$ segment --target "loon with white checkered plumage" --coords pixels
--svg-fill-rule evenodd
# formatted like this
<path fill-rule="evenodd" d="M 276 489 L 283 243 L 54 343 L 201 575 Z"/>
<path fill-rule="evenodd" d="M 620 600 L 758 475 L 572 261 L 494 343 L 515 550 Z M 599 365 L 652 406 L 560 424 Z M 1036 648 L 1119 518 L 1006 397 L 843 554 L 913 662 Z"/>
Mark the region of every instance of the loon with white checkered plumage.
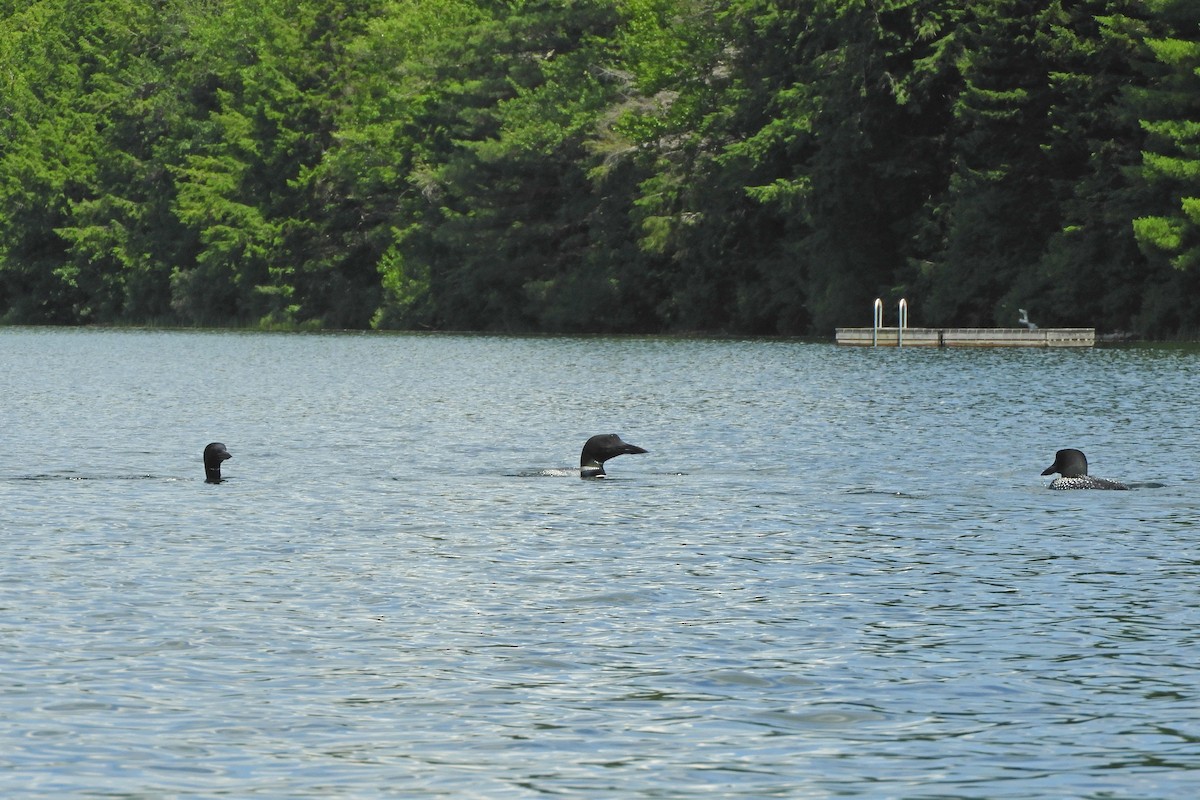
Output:
<path fill-rule="evenodd" d="M 1076 449 L 1061 449 L 1056 452 L 1055 462 L 1042 472 L 1043 476 L 1057 473 L 1061 475 L 1050 483 L 1049 488 L 1058 490 L 1085 489 L 1128 490 L 1128 486 L 1120 482 L 1089 476 L 1087 460 L 1083 452 Z"/>

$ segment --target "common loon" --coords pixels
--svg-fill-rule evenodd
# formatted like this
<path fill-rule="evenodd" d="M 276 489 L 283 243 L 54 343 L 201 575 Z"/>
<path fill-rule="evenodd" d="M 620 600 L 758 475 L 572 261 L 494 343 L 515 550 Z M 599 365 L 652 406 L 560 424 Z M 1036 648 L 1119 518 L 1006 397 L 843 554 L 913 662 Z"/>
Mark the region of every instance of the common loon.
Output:
<path fill-rule="evenodd" d="M 232 457 L 223 443 L 214 442 L 207 445 L 204 450 L 203 457 L 207 483 L 222 483 L 221 468 L 222 462 Z"/>
<path fill-rule="evenodd" d="M 582 478 L 589 478 L 602 477 L 606 474 L 603 466 L 604 462 L 614 457 L 624 454 L 641 454 L 649 451 L 639 447 L 625 442 L 616 434 L 603 434 L 589 437 L 582 450 L 580 460 L 580 474 Z"/>
<path fill-rule="evenodd" d="M 1048 487 L 1057 490 L 1074 489 L 1096 489 L 1127 490 L 1128 486 L 1120 482 L 1089 476 L 1087 462 L 1084 453 L 1076 449 L 1062 449 L 1057 451 L 1055 462 L 1042 473 L 1043 476 L 1058 473 L 1062 476 L 1054 479 Z"/>

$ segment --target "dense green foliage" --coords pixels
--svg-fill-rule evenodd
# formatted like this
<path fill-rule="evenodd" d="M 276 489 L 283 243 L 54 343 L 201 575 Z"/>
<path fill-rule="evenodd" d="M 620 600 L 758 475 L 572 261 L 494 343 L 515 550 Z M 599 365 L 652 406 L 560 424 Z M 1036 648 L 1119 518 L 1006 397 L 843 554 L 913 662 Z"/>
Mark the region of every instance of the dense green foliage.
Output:
<path fill-rule="evenodd" d="M 865 323 L 874 298 L 908 298 L 916 325 L 1012 325 L 1019 305 L 1042 325 L 1088 325 L 1155 336 L 1193 335 L 1200 327 L 1200 5 L 1193 0 L 791 0 L 0 0 L 0 321 L 20 322 L 577 331 L 709 331 L 829 334 L 833 326 Z"/>

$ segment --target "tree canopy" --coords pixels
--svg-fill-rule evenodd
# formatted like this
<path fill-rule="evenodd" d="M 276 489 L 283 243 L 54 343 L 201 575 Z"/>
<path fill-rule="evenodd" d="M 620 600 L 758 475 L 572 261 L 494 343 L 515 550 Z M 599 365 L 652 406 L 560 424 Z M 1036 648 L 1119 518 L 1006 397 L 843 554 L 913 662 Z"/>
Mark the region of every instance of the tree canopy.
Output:
<path fill-rule="evenodd" d="M 592 332 L 696 331 L 820 335 L 867 320 L 873 298 L 908 299 L 915 321 L 929 325 L 1013 325 L 1019 305 L 1042 325 L 1084 325 L 1166 338 L 1200 331 L 1200 89 L 1200 6 L 1192 0 L 794 0 L 36 0 L 0 0 L 0 322 Z"/>

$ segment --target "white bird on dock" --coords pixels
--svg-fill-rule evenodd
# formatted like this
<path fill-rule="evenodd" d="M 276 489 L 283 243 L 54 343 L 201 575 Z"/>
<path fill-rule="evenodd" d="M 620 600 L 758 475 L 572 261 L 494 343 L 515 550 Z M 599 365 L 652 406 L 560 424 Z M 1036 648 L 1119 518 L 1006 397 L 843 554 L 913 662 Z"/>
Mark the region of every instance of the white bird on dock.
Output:
<path fill-rule="evenodd" d="M 1020 325 L 1023 325 L 1028 329 L 1032 331 L 1038 329 L 1038 326 L 1029 319 L 1027 311 L 1025 309 L 1019 308 L 1020 317 L 1018 321 Z"/>

